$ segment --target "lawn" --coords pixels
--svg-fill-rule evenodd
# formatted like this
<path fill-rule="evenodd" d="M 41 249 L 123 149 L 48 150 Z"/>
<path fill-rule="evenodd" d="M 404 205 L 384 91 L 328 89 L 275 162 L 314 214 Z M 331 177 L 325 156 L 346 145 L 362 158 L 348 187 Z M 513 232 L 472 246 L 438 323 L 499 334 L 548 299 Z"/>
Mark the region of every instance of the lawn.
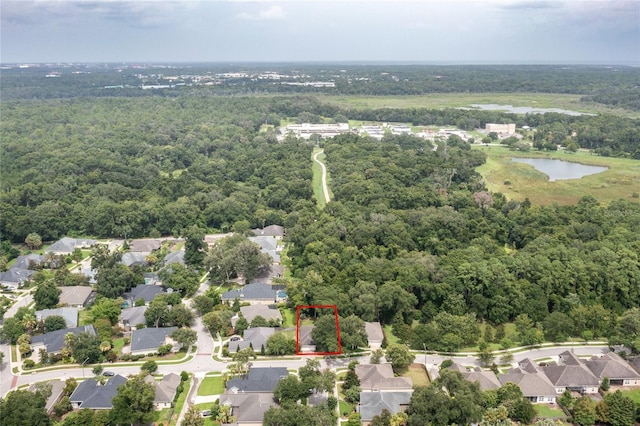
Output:
<path fill-rule="evenodd" d="M 349 414 L 350 414 L 354 411 L 354 407 L 353 405 L 346 402 L 341 399 L 339 402 L 339 408 L 341 417 L 344 413 L 347 413 L 347 418 Z"/>
<path fill-rule="evenodd" d="M 166 408 L 161 410 L 157 410 L 153 412 L 153 422 L 157 423 L 161 423 L 165 424 L 169 421 L 172 410 L 171 408 Z"/>
<path fill-rule="evenodd" d="M 295 313 L 292 309 L 289 309 L 285 307 L 279 309 L 282 315 L 283 319 L 283 325 L 282 323 L 283 328 L 291 327 L 295 327 L 296 326 L 296 322 Z"/>
<path fill-rule="evenodd" d="M 387 342 L 388 345 L 393 344 L 397 344 L 399 343 L 399 339 L 392 333 L 392 326 L 390 325 L 385 325 L 383 328 L 384 334 L 386 338 Z"/>
<path fill-rule="evenodd" d="M 640 406 L 640 389 L 634 389 L 632 390 L 626 390 L 622 391 L 624 395 L 625 396 L 633 400 L 636 404 Z"/>
<path fill-rule="evenodd" d="M 224 393 L 224 387 L 223 380 L 222 376 L 216 376 L 214 377 L 205 377 L 202 382 L 199 386 L 197 393 L 198 396 L 215 395 Z"/>
<path fill-rule="evenodd" d="M 122 353 L 122 349 L 125 345 L 125 339 L 124 337 L 122 338 L 114 339 L 113 342 L 113 348 L 116 352 L 116 353 L 120 354 Z"/>
<path fill-rule="evenodd" d="M 82 310 L 78 312 L 79 314 L 78 321 L 78 325 L 86 325 L 91 324 L 93 323 L 92 318 L 90 311 L 91 310 Z"/>
<path fill-rule="evenodd" d="M 401 375 L 404 377 L 411 377 L 414 387 L 419 386 L 428 386 L 430 382 L 427 372 L 424 365 L 420 364 L 413 364 L 409 366 L 408 371 Z"/>
<path fill-rule="evenodd" d="M 178 415 L 181 411 L 189 392 L 191 380 L 192 380 L 190 377 L 187 381 L 183 382 L 183 392 L 179 396 L 176 401 L 174 409 L 174 413 L 177 413 L 173 417 L 169 425 L 175 426 L 178 419 Z"/>
<path fill-rule="evenodd" d="M 640 190 L 640 162 L 639 160 L 595 156 L 585 151 L 570 153 L 564 151 L 554 152 L 541 152 L 537 151 L 523 152 L 510 151 L 507 147 L 498 147 L 474 146 L 475 149 L 481 150 L 487 154 L 487 162 L 476 169 L 482 176 L 490 191 L 503 193 L 507 198 L 522 201 L 527 197 L 535 205 L 547 205 L 555 203 L 562 205 L 574 204 L 584 195 L 591 195 L 603 204 L 613 200 L 624 199 L 640 203 L 640 198 L 633 198 Z M 558 159 L 590 165 L 609 167 L 607 171 L 577 179 L 550 182 L 545 174 L 538 171 L 532 166 L 511 161 L 511 157 L 544 158 Z"/>
<path fill-rule="evenodd" d="M 554 406 L 555 407 L 545 404 L 534 404 L 534 408 L 536 412 L 537 417 L 544 418 L 562 418 L 566 417 L 565 413 L 559 408 Z"/>

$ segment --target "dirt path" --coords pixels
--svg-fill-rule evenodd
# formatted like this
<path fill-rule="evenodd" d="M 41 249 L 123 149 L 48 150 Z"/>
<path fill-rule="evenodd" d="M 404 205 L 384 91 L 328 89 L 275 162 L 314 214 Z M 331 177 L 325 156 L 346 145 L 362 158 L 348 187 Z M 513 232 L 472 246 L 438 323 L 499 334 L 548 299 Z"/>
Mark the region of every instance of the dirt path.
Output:
<path fill-rule="evenodd" d="M 326 203 L 330 202 L 330 197 L 327 184 L 327 171 L 326 167 L 324 163 L 318 159 L 318 156 L 323 153 L 324 153 L 324 150 L 320 150 L 313 157 L 314 161 L 320 165 L 322 172 L 322 176 L 321 180 L 323 192 Z"/>

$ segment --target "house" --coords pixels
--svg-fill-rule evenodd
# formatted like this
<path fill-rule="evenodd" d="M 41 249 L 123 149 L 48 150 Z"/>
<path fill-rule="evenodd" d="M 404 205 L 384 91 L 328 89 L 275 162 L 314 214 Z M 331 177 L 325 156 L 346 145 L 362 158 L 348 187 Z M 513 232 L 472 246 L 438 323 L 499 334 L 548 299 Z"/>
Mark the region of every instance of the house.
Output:
<path fill-rule="evenodd" d="M 275 333 L 275 329 L 270 327 L 257 327 L 255 328 L 248 328 L 243 333 L 243 340 L 231 341 L 228 349 L 230 353 L 233 353 L 246 348 L 253 348 L 255 352 L 261 352 L 263 348 L 267 349 L 267 341 L 269 337 Z"/>
<path fill-rule="evenodd" d="M 449 368 L 460 372 L 467 381 L 472 382 L 478 382 L 481 390 L 484 391 L 496 389 L 500 388 L 502 385 L 493 371 L 485 371 L 478 367 L 475 367 L 470 370 L 459 364 L 454 363 Z"/>
<path fill-rule="evenodd" d="M 251 230 L 255 236 L 261 236 L 272 237 L 277 240 L 281 240 L 285 233 L 284 227 L 277 225 L 270 225 L 261 229 L 259 228 Z"/>
<path fill-rule="evenodd" d="M 77 327 L 78 323 L 78 309 L 71 307 L 62 307 L 64 308 L 50 309 L 46 309 L 35 312 L 37 322 L 38 321 L 43 321 L 47 318 L 51 316 L 61 316 L 65 321 L 67 328 L 72 328 Z"/>
<path fill-rule="evenodd" d="M 61 291 L 59 298 L 59 305 L 73 307 L 80 309 L 91 303 L 95 297 L 95 293 L 91 287 L 85 286 L 62 286 L 58 287 Z"/>
<path fill-rule="evenodd" d="M 31 348 L 33 353 L 31 357 L 34 361 L 38 361 L 40 349 L 44 348 L 48 354 L 58 354 L 64 346 L 66 334 L 71 333 L 78 335 L 82 333 L 89 333 L 95 336 L 96 332 L 93 325 L 85 325 L 77 327 L 58 330 L 40 335 L 34 336 L 31 339 Z"/>
<path fill-rule="evenodd" d="M 271 264 L 268 269 L 263 269 L 259 271 L 255 279 L 265 283 L 270 284 L 272 283 L 274 278 L 281 278 L 284 274 L 284 269 L 282 265 L 276 264 Z"/>
<path fill-rule="evenodd" d="M 122 257 L 120 263 L 121 263 L 129 267 L 136 266 L 147 266 L 148 264 L 147 257 L 150 253 L 132 252 L 126 252 Z"/>
<path fill-rule="evenodd" d="M 298 352 L 307 353 L 316 351 L 316 346 L 313 340 L 312 335 L 313 325 L 302 325 L 304 326 L 299 326 L 297 340 L 298 344 L 297 348 Z"/>
<path fill-rule="evenodd" d="M 45 404 L 45 408 L 50 415 L 53 411 L 53 407 L 62 397 L 65 385 L 65 382 L 61 380 L 53 380 L 47 383 L 51 384 L 51 395 L 47 399 Z M 29 386 L 28 390 L 31 392 L 36 392 L 37 388 L 35 383 Z"/>
<path fill-rule="evenodd" d="M 30 254 L 18 256 L 15 262 L 12 267 L 12 268 L 28 270 L 35 270 L 37 266 L 44 262 L 45 256 L 40 255 L 31 253 L 33 254 Z"/>
<path fill-rule="evenodd" d="M 267 367 L 261 368 L 255 367 L 250 369 L 248 374 L 238 377 L 229 380 L 226 385 L 227 393 L 231 393 L 235 394 L 242 393 L 266 393 L 273 392 L 279 380 L 290 375 L 285 367 Z"/>
<path fill-rule="evenodd" d="M 35 271 L 26 269 L 10 268 L 9 270 L 0 273 L 0 285 L 8 287 L 15 290 L 23 286 L 26 282 L 30 281 L 30 277 L 35 273 Z"/>
<path fill-rule="evenodd" d="M 541 368 L 556 389 L 556 393 L 562 394 L 566 389 L 584 394 L 594 394 L 598 392 L 600 381 L 572 352 L 566 351 L 559 355 L 559 363 L 556 365 L 548 365 Z"/>
<path fill-rule="evenodd" d="M 147 375 L 145 378 L 145 382 L 153 384 L 155 391 L 154 405 L 156 410 L 160 410 L 164 408 L 170 408 L 175 398 L 177 391 L 177 389 L 181 382 L 181 378 L 179 374 L 171 373 L 164 376 L 160 381 L 156 381 L 153 375 Z"/>
<path fill-rule="evenodd" d="M 144 314 L 148 307 L 147 304 L 143 306 L 133 307 L 123 309 L 120 314 L 119 319 L 119 326 L 126 331 L 131 331 L 137 329 L 137 325 L 142 324 L 146 324 L 146 320 Z"/>
<path fill-rule="evenodd" d="M 153 285 L 147 285 L 141 284 L 131 289 L 130 293 L 126 293 L 123 295 L 129 306 L 134 306 L 136 301 L 140 299 L 144 300 L 145 304 L 148 305 L 154 300 L 157 295 L 164 293 L 164 289 L 162 287 Z"/>
<path fill-rule="evenodd" d="M 379 322 L 365 322 L 365 329 L 367 336 L 368 340 L 369 348 L 373 350 L 380 349 L 384 338 L 384 334 L 381 326 Z"/>
<path fill-rule="evenodd" d="M 161 285 L 161 281 L 159 275 L 156 273 L 144 273 L 143 278 L 144 276 L 144 284 L 147 285 Z"/>
<path fill-rule="evenodd" d="M 86 408 L 95 410 L 102 409 L 109 409 L 113 408 L 112 401 L 113 397 L 117 394 L 118 387 L 126 382 L 126 378 L 120 375 L 111 376 L 102 386 L 95 378 L 90 378 L 79 383 L 76 389 L 69 397 L 73 407 L 80 409 Z"/>
<path fill-rule="evenodd" d="M 250 324 L 255 318 L 259 316 L 263 318 L 268 321 L 271 320 L 278 320 L 281 324 L 283 319 L 281 314 L 279 310 L 266 305 L 258 304 L 260 305 L 255 305 L 243 306 L 240 308 L 240 312 L 247 321 Z M 238 317 L 234 317 L 232 320 L 232 326 L 235 326 L 235 322 L 237 321 Z"/>
<path fill-rule="evenodd" d="M 519 386 L 523 394 L 523 396 L 533 403 L 556 403 L 556 388 L 539 366 L 529 359 L 525 359 L 519 363 L 517 368 L 510 369 L 506 374 L 502 374 L 497 377 L 502 385 L 509 383 L 513 383 Z"/>
<path fill-rule="evenodd" d="M 588 369 L 597 377 L 600 382 L 606 377 L 609 379 L 610 385 L 617 386 L 636 386 L 640 385 L 640 375 L 624 360 L 620 356 L 613 352 L 609 352 L 601 356 L 597 356 L 584 362 Z"/>
<path fill-rule="evenodd" d="M 131 340 L 130 351 L 131 355 L 145 354 L 149 353 L 156 352 L 160 346 L 171 344 L 175 346 L 171 349 L 175 352 L 178 349 L 171 338 L 169 337 L 171 333 L 177 329 L 177 327 L 162 327 L 160 328 L 146 328 L 133 330 L 131 334 Z"/>
<path fill-rule="evenodd" d="M 269 236 L 257 236 L 253 237 L 248 237 L 249 240 L 259 245 L 261 252 L 269 255 L 275 264 L 280 264 L 280 259 L 281 247 L 278 246 L 278 241 L 275 237 Z"/>
<path fill-rule="evenodd" d="M 163 264 L 166 266 L 177 263 L 181 265 L 185 265 L 184 254 L 185 256 L 185 251 L 183 250 L 179 250 L 177 251 L 171 252 L 166 255 L 163 260 Z"/>
<path fill-rule="evenodd" d="M 77 248 L 88 248 L 97 244 L 97 240 L 85 239 L 77 239 L 65 237 L 52 244 L 46 251 L 56 254 L 64 254 L 62 255 L 71 254 Z"/>
<path fill-rule="evenodd" d="M 229 291 L 222 294 L 221 298 L 223 302 L 233 303 L 236 298 L 241 302 L 246 302 L 252 304 L 272 304 L 277 302 L 277 292 L 273 289 L 271 285 L 254 283 L 246 285 L 239 289 Z"/>
<path fill-rule="evenodd" d="M 97 283 L 96 277 L 97 273 L 97 269 L 92 269 L 89 267 L 82 267 L 84 268 L 77 269 L 72 272 L 75 273 L 88 277 L 88 282 L 92 285 Z"/>
<path fill-rule="evenodd" d="M 388 410 L 392 414 L 406 411 L 410 401 L 413 391 L 413 390 L 408 391 L 378 392 L 360 392 L 360 400 L 357 409 L 360 414 L 363 425 L 369 425 L 374 417 L 381 414 L 384 409 Z"/>
<path fill-rule="evenodd" d="M 243 426 L 258 425 L 262 425 L 264 415 L 269 408 L 278 406 L 274 400 L 273 393 L 241 393 L 237 394 L 225 394 L 221 395 L 219 401 L 220 405 L 226 405 L 231 406 L 231 413 L 236 419 L 233 425 Z"/>
<path fill-rule="evenodd" d="M 218 240 L 223 239 L 229 237 L 233 235 L 233 233 L 225 233 L 223 234 L 211 234 L 205 235 L 204 240 L 206 244 L 207 244 L 209 248 L 215 246 Z"/>
<path fill-rule="evenodd" d="M 384 364 L 360 364 L 356 365 L 355 372 L 360 382 L 360 388 L 363 392 L 367 392 L 380 391 L 378 392 L 393 391 L 400 392 L 413 390 L 413 384 L 411 378 L 405 377 L 395 377 L 390 363 Z"/>
<path fill-rule="evenodd" d="M 152 252 L 159 249 L 162 245 L 162 241 L 154 239 L 139 239 L 135 240 L 132 240 L 129 246 L 129 252 L 135 252 L 144 253 L 147 255 Z"/>

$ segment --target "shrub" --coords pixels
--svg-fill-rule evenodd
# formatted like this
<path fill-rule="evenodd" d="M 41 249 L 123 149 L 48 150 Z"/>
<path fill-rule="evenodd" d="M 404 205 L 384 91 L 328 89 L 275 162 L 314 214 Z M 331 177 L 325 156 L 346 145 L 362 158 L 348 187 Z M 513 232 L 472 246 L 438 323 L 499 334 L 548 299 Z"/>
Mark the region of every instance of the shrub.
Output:
<path fill-rule="evenodd" d="M 181 381 L 184 382 L 188 380 L 189 378 L 189 374 L 185 371 L 183 371 L 180 373 L 181 377 Z"/>
<path fill-rule="evenodd" d="M 504 181 L 504 185 L 510 185 L 513 183 L 508 179 Z"/>
<path fill-rule="evenodd" d="M 30 359 L 26 359 L 23 364 L 23 368 L 27 369 L 31 369 L 31 368 L 35 367 L 35 363 L 34 361 Z"/>
<path fill-rule="evenodd" d="M 153 360 L 148 360 L 141 366 L 141 370 L 149 372 L 151 374 L 157 371 L 158 367 L 157 363 Z"/>

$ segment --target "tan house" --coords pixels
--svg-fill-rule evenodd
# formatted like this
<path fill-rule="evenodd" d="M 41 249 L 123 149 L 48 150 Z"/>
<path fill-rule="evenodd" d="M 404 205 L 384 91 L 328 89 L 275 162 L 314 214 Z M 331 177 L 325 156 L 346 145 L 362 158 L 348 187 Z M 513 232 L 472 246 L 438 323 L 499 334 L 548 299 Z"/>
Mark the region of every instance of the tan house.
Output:
<path fill-rule="evenodd" d="M 177 393 L 177 389 L 181 382 L 181 378 L 179 374 L 171 373 L 164 376 L 160 381 L 156 381 L 152 375 L 148 375 L 145 377 L 145 381 L 152 384 L 155 388 L 155 394 L 154 405 L 157 410 L 171 407 Z"/>
<path fill-rule="evenodd" d="M 390 363 L 384 364 L 358 364 L 355 368 L 355 372 L 360 382 L 360 388 L 362 392 L 372 392 L 377 391 L 381 392 L 392 391 L 397 392 L 413 390 L 413 384 L 411 378 L 405 377 L 395 377 Z"/>

